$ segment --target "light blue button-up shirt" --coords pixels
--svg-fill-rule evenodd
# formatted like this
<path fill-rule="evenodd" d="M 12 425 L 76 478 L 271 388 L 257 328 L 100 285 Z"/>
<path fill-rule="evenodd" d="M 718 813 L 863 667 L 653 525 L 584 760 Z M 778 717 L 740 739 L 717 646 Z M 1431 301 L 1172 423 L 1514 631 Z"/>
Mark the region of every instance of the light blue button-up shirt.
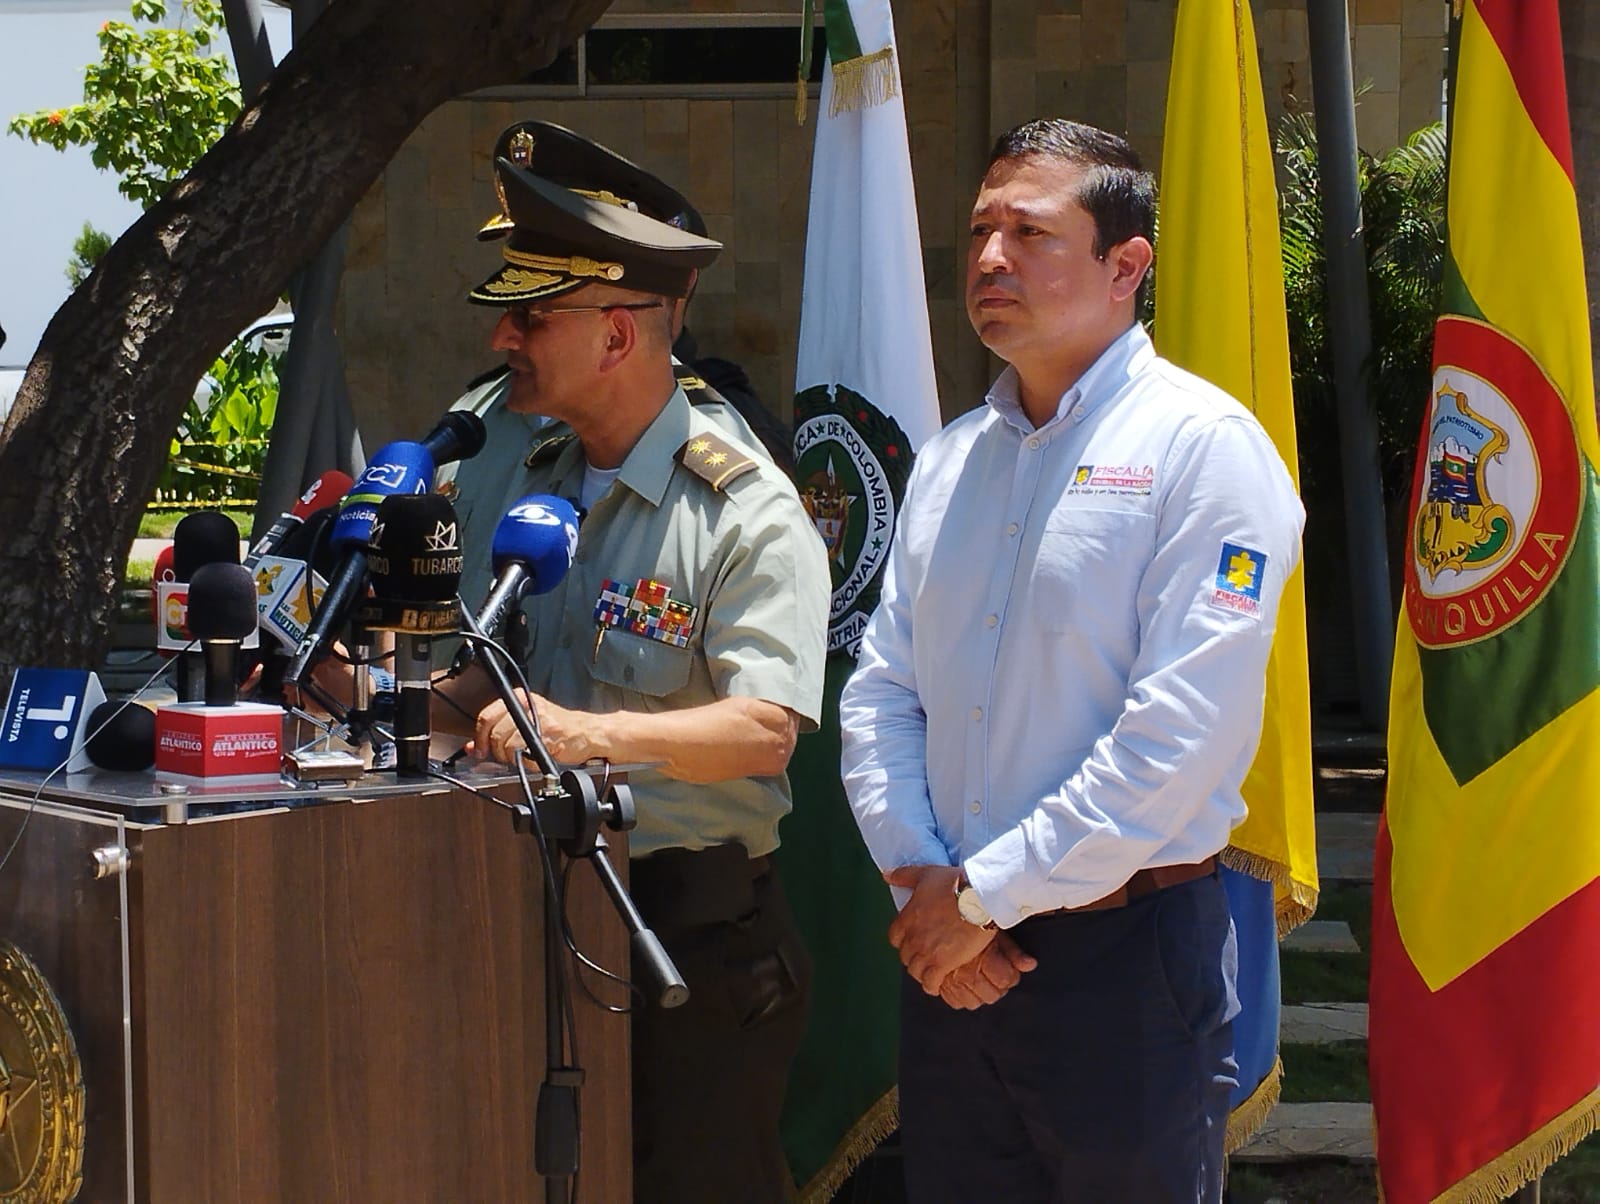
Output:
<path fill-rule="evenodd" d="M 908 485 L 880 599 L 841 702 L 844 781 L 862 833 L 878 866 L 962 863 L 983 904 L 1003 927 L 1036 912 L 1095 902 L 1145 867 L 1196 862 L 1222 849 L 1246 810 L 1239 790 L 1260 739 L 1266 667 L 1282 585 L 1298 563 L 1303 510 L 1281 458 L 1257 421 L 1234 398 L 1157 357 L 1137 324 L 1107 350 L 1060 401 L 1054 417 L 1036 430 L 1021 408 L 1013 369 L 1001 374 L 981 407 L 958 419 L 921 449 Z"/>

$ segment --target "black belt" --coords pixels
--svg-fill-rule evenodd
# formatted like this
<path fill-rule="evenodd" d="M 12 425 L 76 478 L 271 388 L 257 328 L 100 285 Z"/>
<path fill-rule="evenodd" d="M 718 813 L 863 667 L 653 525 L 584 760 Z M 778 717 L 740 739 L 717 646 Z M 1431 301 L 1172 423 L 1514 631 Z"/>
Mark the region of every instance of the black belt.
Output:
<path fill-rule="evenodd" d="M 630 862 L 630 890 L 642 914 L 653 924 L 687 927 L 730 920 L 749 913 L 756 905 L 756 888 L 773 872 L 770 856 L 750 857 L 744 846 L 736 843 L 695 850 L 677 848 L 661 850 Z"/>

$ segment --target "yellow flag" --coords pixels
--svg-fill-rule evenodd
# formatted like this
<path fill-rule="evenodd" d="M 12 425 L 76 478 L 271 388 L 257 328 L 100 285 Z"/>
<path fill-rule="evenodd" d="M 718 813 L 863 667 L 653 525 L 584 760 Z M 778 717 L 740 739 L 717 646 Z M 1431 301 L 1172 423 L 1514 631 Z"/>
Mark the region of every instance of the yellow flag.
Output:
<path fill-rule="evenodd" d="M 1223 389 L 1250 408 L 1265 428 L 1298 484 L 1296 445 L 1276 191 L 1250 8 L 1243 0 L 1183 0 L 1178 12 L 1165 130 L 1157 285 L 1156 346 L 1165 357 Z M 1223 857 L 1227 865 L 1275 884 L 1280 932 L 1308 918 L 1315 907 L 1318 888 L 1313 811 L 1308 668 L 1303 575 L 1298 567 L 1285 586 L 1268 672 L 1264 726 L 1258 755 L 1242 787 L 1249 813 Z"/>

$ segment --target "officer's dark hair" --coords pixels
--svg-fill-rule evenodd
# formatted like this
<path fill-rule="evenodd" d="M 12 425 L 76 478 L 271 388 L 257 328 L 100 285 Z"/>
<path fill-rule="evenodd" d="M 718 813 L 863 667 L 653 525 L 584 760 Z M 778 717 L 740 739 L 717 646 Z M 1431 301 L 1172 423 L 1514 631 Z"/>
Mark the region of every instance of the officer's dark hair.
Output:
<path fill-rule="evenodd" d="M 1103 258 L 1112 247 L 1138 235 L 1155 244 L 1156 190 L 1154 178 L 1125 139 L 1089 125 L 1058 118 L 1031 119 L 1000 136 L 991 152 L 988 168 L 1001 161 L 1036 156 L 1055 158 L 1087 170 L 1075 199 L 1093 218 L 1096 230 L 1094 254 Z"/>

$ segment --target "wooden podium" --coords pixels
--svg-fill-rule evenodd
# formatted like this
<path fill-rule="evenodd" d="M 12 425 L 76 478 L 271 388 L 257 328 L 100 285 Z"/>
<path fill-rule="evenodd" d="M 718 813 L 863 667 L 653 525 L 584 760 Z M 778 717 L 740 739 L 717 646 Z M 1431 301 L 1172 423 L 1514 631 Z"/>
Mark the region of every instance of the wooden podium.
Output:
<path fill-rule="evenodd" d="M 23 833 L 0 877 L 0 936 L 27 955 L 52 987 L 74 1037 L 84 1083 L 82 1201 L 345 1201 L 534 1202 L 546 1197 L 533 1163 L 534 1109 L 544 1072 L 543 890 L 535 842 L 514 832 L 509 812 L 469 793 L 441 788 L 323 801 L 323 796 L 232 813 L 225 806 L 128 807 L 84 784 L 73 797 L 29 806 L 29 790 L 0 782 L 0 852 Z M 574 988 L 579 1062 L 584 1071 L 579 1199 L 610 1204 L 632 1198 L 627 1018 L 604 1012 Z M 575 865 L 568 902 L 578 947 L 605 966 L 626 970 L 627 935 L 588 866 Z M 5 1120 L 27 1163 L 30 1120 L 15 1107 Z M 612 861 L 626 875 L 625 844 L 616 840 Z M 619 1003 L 617 988 L 595 991 Z"/>

